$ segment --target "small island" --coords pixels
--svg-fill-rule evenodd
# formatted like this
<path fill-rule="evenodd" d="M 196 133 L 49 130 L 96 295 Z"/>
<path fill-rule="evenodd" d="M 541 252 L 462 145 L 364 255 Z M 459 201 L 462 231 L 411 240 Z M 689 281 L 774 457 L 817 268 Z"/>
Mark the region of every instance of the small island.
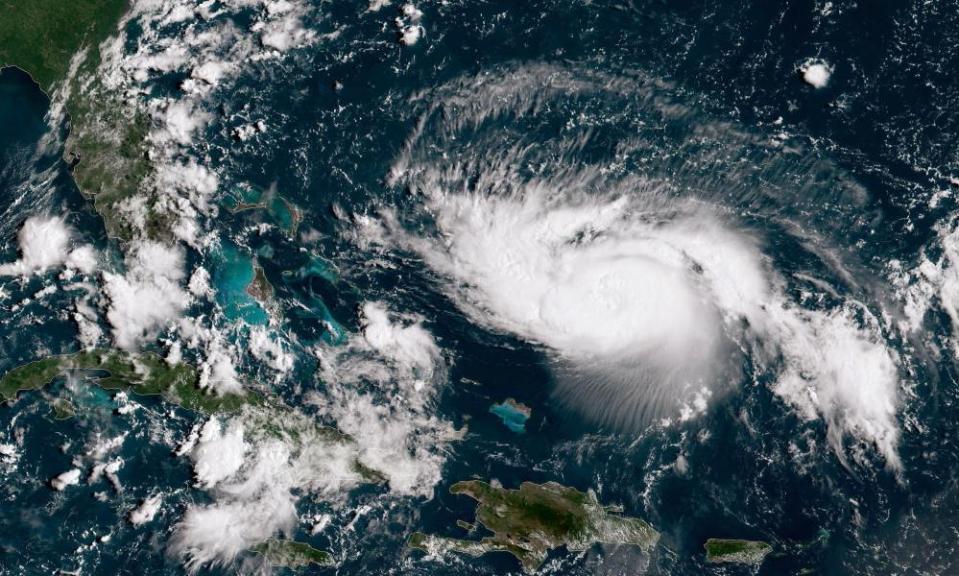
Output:
<path fill-rule="evenodd" d="M 261 266 L 254 262 L 253 266 L 254 272 L 254 279 L 247 285 L 246 292 L 252 297 L 264 306 L 269 306 L 272 300 L 274 293 L 274 288 L 267 278 L 265 272 Z"/>
<path fill-rule="evenodd" d="M 278 567 L 284 567 L 293 569 L 300 568 L 313 564 L 321 566 L 331 566 L 334 562 L 330 553 L 314 548 L 307 543 L 289 540 L 282 540 L 272 539 L 252 547 L 253 552 L 262 556 L 271 564 Z"/>
<path fill-rule="evenodd" d="M 709 538 L 704 546 L 708 563 L 734 563 L 758 566 L 762 563 L 767 555 L 772 551 L 772 547 L 767 543 L 760 541 L 756 541 L 733 539 L 725 539 Z"/>
<path fill-rule="evenodd" d="M 494 534 L 478 541 L 449 538 L 416 532 L 409 538 L 408 547 L 439 556 L 451 551 L 477 557 L 496 551 L 508 552 L 517 558 L 526 572 L 535 572 L 546 559 L 548 551 L 564 546 L 571 551 L 582 551 L 597 543 L 608 544 L 631 544 L 649 551 L 656 545 L 660 537 L 659 533 L 643 520 L 617 515 L 612 508 L 601 505 L 591 493 L 586 493 L 552 482 L 541 484 L 523 482 L 517 490 L 511 490 L 475 480 L 456 483 L 450 489 L 451 493 L 469 496 L 477 501 L 476 521 Z M 464 522 L 459 527 L 474 528 Z"/>

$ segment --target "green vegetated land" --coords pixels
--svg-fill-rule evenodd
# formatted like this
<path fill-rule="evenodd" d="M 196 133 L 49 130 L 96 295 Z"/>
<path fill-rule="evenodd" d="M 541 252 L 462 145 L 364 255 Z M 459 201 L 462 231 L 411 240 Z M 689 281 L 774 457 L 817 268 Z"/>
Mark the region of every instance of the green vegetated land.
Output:
<path fill-rule="evenodd" d="M 19 392 L 42 389 L 56 378 L 73 373 L 84 373 L 92 377 L 100 387 L 110 390 L 127 390 L 140 395 L 155 395 L 188 409 L 204 413 L 227 412 L 235 411 L 248 404 L 259 404 L 263 402 L 262 397 L 251 391 L 240 394 L 217 395 L 199 388 L 199 375 L 193 366 L 183 363 L 170 365 L 157 355 L 152 353 L 131 354 L 115 350 L 95 350 L 42 359 L 13 369 L 0 378 L 0 399 L 7 401 L 15 400 Z"/>
<path fill-rule="evenodd" d="M 48 94 L 55 84 L 66 76 L 73 55 L 86 45 L 95 46 L 113 32 L 127 5 L 127 0 L 0 0 L 0 66 L 16 66 L 27 71 Z"/>
<path fill-rule="evenodd" d="M 564 546 L 571 551 L 581 551 L 596 543 L 613 544 L 631 544 L 650 551 L 659 540 L 660 534 L 643 520 L 620 515 L 598 503 L 594 496 L 553 482 L 538 484 L 526 482 L 514 491 L 478 481 L 465 481 L 452 485 L 450 492 L 469 496 L 477 501 L 476 522 L 494 534 L 479 540 L 463 540 L 414 532 L 407 545 L 435 556 L 452 551 L 477 557 L 490 552 L 501 551 L 508 552 L 517 558 L 526 572 L 534 572 L 545 561 L 548 551 Z M 461 523 L 461 527 L 472 528 L 469 524 Z"/>
<path fill-rule="evenodd" d="M 310 564 L 314 564 L 322 566 L 329 566 L 333 564 L 333 559 L 330 553 L 314 548 L 306 543 L 289 540 L 277 540 L 273 539 L 257 545 L 251 550 L 256 553 L 261 555 L 274 566 L 294 569 L 304 567 Z"/>
<path fill-rule="evenodd" d="M 758 541 L 710 538 L 705 544 L 706 553 L 708 562 L 717 563 L 735 563 L 757 565 L 761 564 L 767 555 L 772 551 L 772 547 L 767 543 Z"/>
<path fill-rule="evenodd" d="M 59 85 L 66 86 L 68 97 L 64 103 L 70 126 L 64 153 L 79 189 L 92 200 L 110 235 L 122 239 L 130 238 L 133 232 L 118 214 L 118 203 L 138 192 L 152 169 L 144 147 L 151 121 L 146 113 L 103 86 L 96 72 L 100 61 L 99 44 L 114 33 L 128 5 L 128 0 L 0 0 L 0 66 L 16 66 L 28 72 L 49 95 Z M 164 238 L 169 233 L 169 223 L 148 206 L 147 235 Z M 72 58 L 83 50 L 83 56 L 73 77 L 68 77 Z"/>

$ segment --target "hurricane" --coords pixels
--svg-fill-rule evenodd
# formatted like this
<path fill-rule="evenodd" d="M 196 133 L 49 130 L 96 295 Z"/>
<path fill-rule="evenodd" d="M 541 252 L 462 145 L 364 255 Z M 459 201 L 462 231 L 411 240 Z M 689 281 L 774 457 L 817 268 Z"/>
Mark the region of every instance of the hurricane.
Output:
<path fill-rule="evenodd" d="M 867 275 L 843 237 L 857 222 L 838 223 L 794 208 L 795 203 L 869 206 L 869 197 L 830 160 L 710 117 L 678 90 L 646 75 L 611 76 L 563 67 L 515 66 L 481 77 L 467 78 L 437 91 L 390 171 L 389 182 L 407 188 L 410 198 L 404 205 L 382 207 L 382 221 L 396 247 L 418 255 L 442 288 L 473 321 L 532 343 L 552 360 L 556 398 L 598 425 L 635 431 L 655 422 L 686 419 L 705 410 L 710 400 L 755 379 L 763 382 L 806 418 L 825 418 L 833 447 L 842 455 L 845 436 L 877 446 L 890 467 L 897 468 L 899 363 L 883 339 L 883 290 Z M 871 301 L 833 296 L 837 285 L 854 286 Z M 810 166 L 819 172 L 820 183 L 797 180 Z M 742 159 L 763 155 L 762 163 L 742 165 Z M 795 268 L 796 253 L 804 267 Z"/>

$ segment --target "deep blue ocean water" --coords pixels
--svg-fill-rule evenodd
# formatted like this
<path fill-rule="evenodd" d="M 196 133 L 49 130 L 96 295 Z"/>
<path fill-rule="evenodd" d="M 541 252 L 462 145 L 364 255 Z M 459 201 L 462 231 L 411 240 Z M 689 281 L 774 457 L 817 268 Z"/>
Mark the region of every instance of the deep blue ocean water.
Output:
<path fill-rule="evenodd" d="M 413 529 L 461 537 L 456 519 L 472 519 L 472 502 L 447 494 L 449 484 L 468 477 L 497 478 L 506 485 L 549 480 L 596 491 L 604 502 L 624 504 L 626 514 L 647 518 L 664 536 L 649 559 L 629 548 L 552 553 L 545 569 L 556 574 L 746 574 L 752 569 L 706 567 L 700 550 L 708 537 L 762 538 L 777 547 L 759 574 L 949 574 L 959 566 L 953 535 L 959 519 L 955 367 L 945 358 L 915 364 L 915 383 L 899 416 L 904 480 L 899 483 L 875 453 L 866 453 L 870 465 L 843 466 L 825 444 L 825 424 L 800 420 L 761 380 L 737 382 L 712 402 L 705 416 L 672 427 L 626 432 L 602 428 L 556 399 L 549 361 L 541 349 L 516 338 L 482 329 L 455 308 L 425 264 L 408 254 L 389 255 L 389 266 L 365 266 L 370 256 L 354 248 L 334 207 L 362 215 L 389 205 L 415 223 L 417 199 L 406 187 L 387 184 L 388 172 L 422 116 L 427 116 L 424 154 L 465 155 L 532 134 L 546 143 L 562 137 L 565 123 L 581 110 L 595 115 L 590 141 L 573 163 L 613 157 L 622 141 L 639 137 L 661 164 L 626 166 L 625 171 L 664 174 L 721 198 L 770 239 L 766 250 L 785 272 L 833 273 L 794 238 L 776 233 L 783 221 L 800 222 L 841 253 L 855 255 L 854 278 L 835 282 L 863 299 L 882 298 L 883 266 L 894 258 L 914 264 L 920 247 L 935 241 L 935 226 L 956 209 L 953 197 L 929 208 L 927 197 L 959 170 L 959 4 L 837 3 L 829 13 L 821 3 L 534 2 L 423 3 L 426 37 L 416 47 L 399 48 L 392 29 L 349 2 L 327 5 L 319 29 L 343 29 L 336 42 L 318 44 L 276 64 L 251 67 L 222 99 L 224 117 L 248 104 L 273 118 L 264 138 L 240 145 L 216 123 L 204 135 L 214 160 L 227 148 L 241 153 L 222 156 L 227 183 L 274 190 L 303 210 L 302 226 L 323 234 L 316 254 L 305 254 L 278 228 L 257 236 L 210 267 L 225 305 L 253 324 L 264 322 L 262 311 L 244 292 L 254 254 L 283 302 L 301 302 L 306 308 L 287 307 L 287 329 L 303 342 L 335 342 L 358 328 L 356 310 L 364 301 L 382 300 L 423 315 L 439 344 L 454 358 L 436 411 L 470 433 L 452 448 L 434 499 L 403 501 L 379 515 L 358 518 L 355 530 L 300 538 L 338 553 L 340 574 L 501 574 L 520 570 L 508 555 L 421 563 L 402 546 Z M 93 388 L 77 397 L 78 418 L 54 422 L 43 396 L 59 394 L 58 385 L 0 410 L 4 430 L 24 429 L 24 455 L 13 470 L 3 472 L 0 520 L 0 563 L 7 574 L 39 574 L 64 569 L 100 574 L 178 574 L 183 569 L 164 553 L 165 540 L 186 504 L 209 497 L 190 486 L 191 466 L 151 440 L 161 429 L 184 435 L 197 416 L 145 399 L 149 412 L 116 416 L 111 399 Z M 100 247 L 108 244 L 93 211 L 73 185 L 56 149 L 37 154 L 49 101 L 24 73 L 9 69 L 0 76 L 0 194 L 4 209 L 0 229 L 11 240 L 24 215 L 53 207 Z M 450 104 L 431 117 L 430 106 L 448 97 L 459 79 L 544 64 L 612 79 L 642 77 L 661 82 L 655 105 L 630 93 L 551 96 L 536 114 L 505 114 L 462 132 L 472 138 L 454 144 L 442 130 L 460 110 Z M 57 307 L 70 299 L 59 293 L 47 305 L 31 304 L 4 318 L 0 346 L 4 369 L 46 354 L 72 350 L 75 326 Z M 72 465 L 60 446 L 94 435 L 127 433 L 120 495 L 105 482 L 55 494 L 46 480 Z M 130 529 L 122 514 L 156 487 L 171 493 L 169 504 L 149 531 Z M 507 396 L 534 408 L 523 435 L 511 432 L 489 408 Z M 836 66 L 829 86 L 815 92 L 802 82 L 796 68 L 807 57 L 822 57 Z M 778 134 L 780 125 L 802 137 L 808 152 L 793 155 L 753 146 Z M 268 218 L 287 219 L 259 209 L 233 214 L 223 210 L 220 221 L 227 235 Z M 691 125 L 718 121 L 749 132 L 750 139 L 721 134 L 702 144 Z M 5 307 L 39 290 L 47 280 L 8 281 Z M 334 520 L 345 526 L 360 505 L 377 500 L 379 488 L 363 488 Z M 949 321 L 942 313 L 929 320 L 929 341 L 943 342 Z M 312 359 L 303 357 L 297 386 L 323 388 L 309 377 Z M 749 195 L 755 187 L 783 200 L 771 207 Z M 794 445 L 810 454 L 800 469 L 790 455 Z M 668 119 L 662 101 L 684 108 L 684 114 Z M 276 392 L 295 402 L 294 385 L 286 384 Z M 323 502 L 304 502 L 302 512 L 327 509 Z M 110 541 L 78 550 L 109 531 Z M 682 474 L 673 465 L 681 453 L 688 466 Z M 5 262 L 16 258 L 12 240 L 5 250 Z M 301 572 L 324 574 L 335 571 L 311 567 Z"/>

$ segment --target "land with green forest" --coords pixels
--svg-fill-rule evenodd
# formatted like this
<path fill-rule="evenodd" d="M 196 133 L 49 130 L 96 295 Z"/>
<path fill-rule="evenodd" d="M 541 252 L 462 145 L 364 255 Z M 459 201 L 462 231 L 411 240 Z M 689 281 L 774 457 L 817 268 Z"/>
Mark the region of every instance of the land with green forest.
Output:
<path fill-rule="evenodd" d="M 236 411 L 248 404 L 260 404 L 264 402 L 263 397 L 252 391 L 246 391 L 242 394 L 229 394 L 219 395 L 199 388 L 199 375 L 195 367 L 185 363 L 170 365 L 161 357 L 153 353 L 132 354 L 116 350 L 100 349 L 46 358 L 17 367 L 0 377 L 0 400 L 12 402 L 20 392 L 43 389 L 57 378 L 79 373 L 87 374 L 103 389 L 128 391 L 140 395 L 160 396 L 165 400 L 191 410 L 207 414 Z"/>
<path fill-rule="evenodd" d="M 659 533 L 643 520 L 620 515 L 617 508 L 604 506 L 597 501 L 594 495 L 552 482 L 541 484 L 525 482 L 518 489 L 512 490 L 474 480 L 455 483 L 449 492 L 468 496 L 477 501 L 476 523 L 494 534 L 478 540 L 457 539 L 417 532 L 410 537 L 408 546 L 439 557 L 451 551 L 477 557 L 492 552 L 500 551 L 510 553 L 518 559 L 526 572 L 532 572 L 539 568 L 545 560 L 549 551 L 565 546 L 569 551 L 582 551 L 595 544 L 625 544 L 634 545 L 648 551 L 655 547 L 660 537 Z M 476 526 L 461 522 L 459 525 L 472 531 Z"/>
<path fill-rule="evenodd" d="M 311 564 L 322 566 L 328 566 L 333 565 L 333 559 L 330 553 L 314 548 L 306 543 L 289 540 L 279 540 L 273 539 L 254 546 L 252 551 L 262 556 L 271 564 L 276 567 L 284 567 L 294 569 L 305 567 Z"/>
<path fill-rule="evenodd" d="M 277 438 L 296 446 L 317 442 L 327 444 L 354 444 L 354 438 L 334 428 L 325 426 L 274 399 L 268 398 L 248 388 L 241 393 L 219 394 L 199 388 L 199 375 L 195 367 L 185 362 L 171 365 L 157 354 L 147 352 L 134 354 L 108 348 L 44 358 L 15 368 L 0 377 L 0 401 L 13 402 L 23 392 L 41 390 L 60 377 L 83 375 L 103 389 L 123 391 L 142 396 L 157 396 L 165 401 L 205 415 L 234 413 L 243 418 L 251 434 L 260 434 Z M 364 483 L 383 484 L 388 480 L 383 474 L 355 459 L 351 468 Z M 53 417 L 57 419 L 67 419 L 75 416 L 76 408 L 65 397 L 52 400 Z"/>
<path fill-rule="evenodd" d="M 772 551 L 772 547 L 767 543 L 760 541 L 756 541 L 733 539 L 725 539 L 709 538 L 705 544 L 707 562 L 714 563 L 733 563 L 755 565 L 761 564 L 767 555 Z"/>
<path fill-rule="evenodd" d="M 69 121 L 69 131 L 64 154 L 80 190 L 93 200 L 94 207 L 103 218 L 109 235 L 121 239 L 129 239 L 135 232 L 120 214 L 119 204 L 137 193 L 153 169 L 146 152 L 145 142 L 150 128 L 149 116 L 132 103 L 104 87 L 99 78 L 100 44 L 114 34 L 129 4 L 129 0 L 0 0 L 0 67 L 15 66 L 28 72 L 51 97 L 59 90 Z M 169 222 L 152 207 L 147 206 L 146 232 L 150 237 L 163 238 L 169 235 Z"/>
<path fill-rule="evenodd" d="M 128 4 L 128 0 L 0 0 L 0 67 L 15 66 L 29 73 L 45 92 L 50 94 L 56 84 L 66 78 L 73 56 L 86 46 L 95 47 L 114 32 L 118 23 Z"/>

